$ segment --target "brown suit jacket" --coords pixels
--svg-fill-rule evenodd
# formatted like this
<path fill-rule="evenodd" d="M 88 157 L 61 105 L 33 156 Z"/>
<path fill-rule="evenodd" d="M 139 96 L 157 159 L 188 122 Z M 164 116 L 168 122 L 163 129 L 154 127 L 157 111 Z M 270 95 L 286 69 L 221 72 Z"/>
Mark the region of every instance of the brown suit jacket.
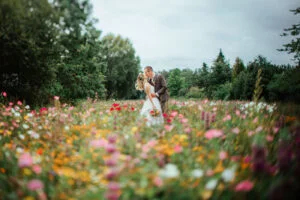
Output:
<path fill-rule="evenodd" d="M 169 98 L 169 96 L 167 88 L 167 84 L 165 78 L 160 74 L 155 74 L 155 76 L 153 78 L 155 92 L 158 93 L 159 97 L 159 100 L 162 102 L 166 102 Z"/>

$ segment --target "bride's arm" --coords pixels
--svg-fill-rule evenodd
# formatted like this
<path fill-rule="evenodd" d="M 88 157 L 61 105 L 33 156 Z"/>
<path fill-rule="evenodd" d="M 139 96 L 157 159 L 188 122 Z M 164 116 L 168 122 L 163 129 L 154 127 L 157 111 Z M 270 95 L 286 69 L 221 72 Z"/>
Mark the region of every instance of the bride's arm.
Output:
<path fill-rule="evenodd" d="M 148 83 L 145 88 L 145 91 L 154 109 L 155 107 L 155 106 L 153 102 L 151 93 L 150 92 L 150 86 Z"/>

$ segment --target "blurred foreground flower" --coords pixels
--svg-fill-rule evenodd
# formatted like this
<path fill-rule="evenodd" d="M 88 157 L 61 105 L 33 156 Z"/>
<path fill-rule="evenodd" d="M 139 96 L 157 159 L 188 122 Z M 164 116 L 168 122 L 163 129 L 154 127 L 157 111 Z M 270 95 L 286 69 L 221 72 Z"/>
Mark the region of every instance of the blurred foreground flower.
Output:
<path fill-rule="evenodd" d="M 254 186 L 253 182 L 249 181 L 250 180 L 246 180 L 241 182 L 237 185 L 236 184 L 235 191 L 250 191 L 253 187 Z"/>
<path fill-rule="evenodd" d="M 159 175 L 164 178 L 174 178 L 178 177 L 180 173 L 176 165 L 169 163 L 170 164 L 166 164 L 164 168 L 159 171 Z"/>

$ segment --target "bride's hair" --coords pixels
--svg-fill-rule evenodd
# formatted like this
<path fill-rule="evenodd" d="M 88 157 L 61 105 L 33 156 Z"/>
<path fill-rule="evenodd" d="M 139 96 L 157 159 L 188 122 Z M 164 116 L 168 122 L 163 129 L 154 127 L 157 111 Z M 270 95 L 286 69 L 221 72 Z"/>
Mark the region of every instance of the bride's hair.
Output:
<path fill-rule="evenodd" d="M 135 85 L 136 89 L 141 91 L 144 90 L 144 86 L 146 79 L 146 77 L 144 73 L 139 73 L 138 77 L 137 78 L 136 83 Z"/>

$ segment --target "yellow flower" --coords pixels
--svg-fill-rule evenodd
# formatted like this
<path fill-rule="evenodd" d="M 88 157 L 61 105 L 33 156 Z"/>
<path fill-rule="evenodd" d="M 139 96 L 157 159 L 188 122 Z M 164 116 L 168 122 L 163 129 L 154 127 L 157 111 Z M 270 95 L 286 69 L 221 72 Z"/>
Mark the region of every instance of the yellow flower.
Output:
<path fill-rule="evenodd" d="M 215 173 L 223 172 L 224 170 L 224 166 L 223 168 L 222 162 L 219 161 L 215 169 L 214 170 Z"/>
<path fill-rule="evenodd" d="M 35 198 L 31 196 L 28 196 L 23 199 L 25 200 L 35 200 Z"/>
<path fill-rule="evenodd" d="M 131 133 L 134 134 L 137 132 L 138 128 L 135 126 L 131 128 Z"/>
<path fill-rule="evenodd" d="M 204 200 L 209 199 L 212 195 L 212 190 L 204 190 L 206 191 L 202 192 L 202 197 Z"/>
<path fill-rule="evenodd" d="M 28 176 L 32 174 L 31 170 L 27 169 L 29 168 L 24 168 L 23 173 L 24 175 L 28 175 Z"/>
<path fill-rule="evenodd" d="M 68 184 L 72 186 L 74 185 L 75 181 L 72 179 L 68 179 Z"/>

